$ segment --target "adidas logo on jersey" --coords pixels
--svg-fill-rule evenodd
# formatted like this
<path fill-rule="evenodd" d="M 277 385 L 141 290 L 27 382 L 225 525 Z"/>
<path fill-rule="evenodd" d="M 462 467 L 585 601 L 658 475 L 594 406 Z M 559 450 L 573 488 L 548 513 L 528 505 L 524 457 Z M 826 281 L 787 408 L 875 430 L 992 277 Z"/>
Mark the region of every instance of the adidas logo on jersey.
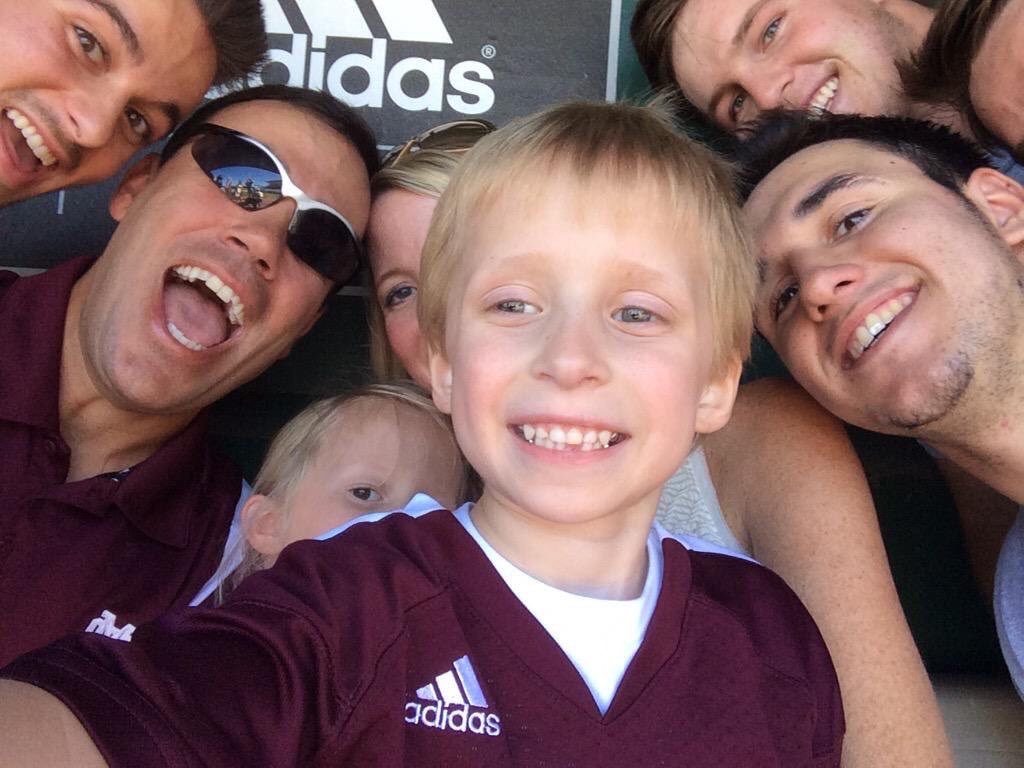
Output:
<path fill-rule="evenodd" d="M 388 38 L 374 37 L 366 17 L 355 0 L 268 0 L 264 4 L 267 29 L 272 37 L 269 55 L 271 67 L 283 67 L 287 72 L 287 84 L 327 91 L 355 107 L 383 108 L 385 95 L 397 106 L 408 111 L 441 111 L 444 106 L 463 114 L 483 114 L 494 106 L 495 92 L 487 82 L 494 79 L 494 72 L 486 63 L 473 60 L 457 61 L 449 68 L 447 59 L 430 55 L 439 49 L 448 52 L 453 41 L 432 0 L 373 0 L 372 5 Z M 423 55 L 394 60 L 388 53 L 388 40 L 399 43 L 418 43 L 427 47 Z M 369 40 L 369 48 L 363 43 L 344 46 L 342 56 L 330 40 Z M 273 37 L 290 35 L 290 48 L 276 45 Z"/>
<path fill-rule="evenodd" d="M 433 681 L 416 690 L 417 701 L 408 702 L 405 706 L 405 721 L 413 725 L 420 725 L 441 730 L 472 733 L 497 737 L 501 732 L 500 718 L 496 713 L 483 711 L 490 709 L 467 654 L 453 662 L 451 669 L 438 676 Z"/>
<path fill-rule="evenodd" d="M 110 638 L 130 642 L 132 638 L 132 635 L 136 628 L 133 624 L 127 623 L 122 627 L 116 627 L 116 614 L 106 610 L 103 610 L 100 616 L 91 620 L 85 631 L 100 634 Z"/>

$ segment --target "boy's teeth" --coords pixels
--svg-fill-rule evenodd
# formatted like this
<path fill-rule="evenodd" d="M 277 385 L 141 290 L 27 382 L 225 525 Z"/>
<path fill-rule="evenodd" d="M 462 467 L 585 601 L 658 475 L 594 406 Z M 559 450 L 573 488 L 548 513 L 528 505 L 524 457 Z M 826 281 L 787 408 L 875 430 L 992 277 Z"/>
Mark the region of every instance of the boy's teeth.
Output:
<path fill-rule="evenodd" d="M 619 439 L 619 434 L 608 430 L 599 431 L 591 429 L 569 425 L 545 425 L 523 424 L 518 426 L 519 432 L 527 442 L 545 448 L 557 450 L 566 450 L 569 446 L 584 451 L 596 450 L 600 448 L 607 448 Z"/>
<path fill-rule="evenodd" d="M 857 360 L 873 344 L 876 339 L 901 312 L 913 302 L 911 295 L 905 295 L 896 299 L 892 299 L 880 308 L 866 316 L 862 324 L 855 329 L 853 337 L 847 349 L 848 353 L 853 360 Z"/>
<path fill-rule="evenodd" d="M 837 90 L 839 81 L 837 76 L 833 76 L 821 87 L 812 100 L 809 105 L 809 109 L 814 112 L 819 114 L 825 112 L 833 99 Z"/>
<path fill-rule="evenodd" d="M 54 165 L 57 161 L 51 150 L 45 144 L 43 138 L 39 135 L 37 130 L 22 113 L 15 109 L 9 107 L 5 112 L 6 116 L 21 133 L 27 144 L 40 163 L 47 167 Z"/>
<path fill-rule="evenodd" d="M 185 265 L 180 265 L 171 268 L 175 275 L 183 281 L 190 283 L 197 281 L 203 282 L 209 290 L 225 304 L 228 321 L 234 326 L 241 326 L 244 322 L 244 306 L 235 292 L 222 279 L 206 270 L 195 266 Z"/>

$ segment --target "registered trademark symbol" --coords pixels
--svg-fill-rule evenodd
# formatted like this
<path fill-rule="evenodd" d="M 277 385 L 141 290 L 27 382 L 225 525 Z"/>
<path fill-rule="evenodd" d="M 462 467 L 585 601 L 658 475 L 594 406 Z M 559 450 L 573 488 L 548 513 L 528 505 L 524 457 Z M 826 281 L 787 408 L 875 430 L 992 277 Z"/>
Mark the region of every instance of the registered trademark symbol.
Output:
<path fill-rule="evenodd" d="M 492 59 L 496 56 L 497 52 L 496 47 L 491 44 L 484 44 L 481 49 L 481 55 L 486 59 Z"/>

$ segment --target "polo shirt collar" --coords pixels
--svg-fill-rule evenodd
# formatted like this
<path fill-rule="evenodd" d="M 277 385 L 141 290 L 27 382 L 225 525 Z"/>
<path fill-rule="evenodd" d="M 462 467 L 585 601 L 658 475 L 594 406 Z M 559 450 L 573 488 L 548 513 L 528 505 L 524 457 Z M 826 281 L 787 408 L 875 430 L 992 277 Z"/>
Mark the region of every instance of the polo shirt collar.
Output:
<path fill-rule="evenodd" d="M 17 278 L 0 297 L 0 418 L 59 434 L 59 386 L 65 320 L 70 293 L 77 281 L 95 261 L 89 257 L 74 259 L 36 275 Z M 116 491 L 88 496 L 94 500 L 92 514 L 102 514 L 109 503 L 115 504 L 126 518 L 145 535 L 170 546 L 181 548 L 187 546 L 192 516 L 205 512 L 202 496 L 210 486 L 207 434 L 207 416 L 204 412 L 147 458 L 117 480 Z M 94 477 L 79 482 L 98 482 Z"/>
<path fill-rule="evenodd" d="M 36 275 L 18 278 L 0 297 L 0 419 L 11 421 L 59 432 L 59 388 L 64 326 L 71 291 L 77 281 L 93 263 L 93 258 L 77 258 Z"/>
<path fill-rule="evenodd" d="M 189 542 L 189 528 L 193 515 L 205 513 L 202 497 L 209 489 L 209 479 L 206 474 L 211 464 L 207 459 L 210 449 L 207 430 L 207 415 L 204 410 L 187 427 L 164 443 L 153 455 L 136 465 L 120 479 L 113 501 L 129 521 L 149 537 L 173 547 L 184 548 Z"/>

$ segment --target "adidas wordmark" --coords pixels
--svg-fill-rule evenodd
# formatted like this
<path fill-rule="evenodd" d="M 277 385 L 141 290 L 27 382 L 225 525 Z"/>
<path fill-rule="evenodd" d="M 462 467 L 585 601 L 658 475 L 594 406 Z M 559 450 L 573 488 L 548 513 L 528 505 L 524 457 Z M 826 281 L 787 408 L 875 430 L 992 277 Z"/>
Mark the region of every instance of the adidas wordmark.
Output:
<path fill-rule="evenodd" d="M 405 706 L 405 721 L 413 725 L 420 725 L 441 730 L 471 733 L 496 737 L 502 732 L 499 714 L 487 711 L 489 707 L 469 658 L 466 654 L 452 663 L 452 668 L 440 675 L 416 691 L 417 701 L 408 702 Z"/>

